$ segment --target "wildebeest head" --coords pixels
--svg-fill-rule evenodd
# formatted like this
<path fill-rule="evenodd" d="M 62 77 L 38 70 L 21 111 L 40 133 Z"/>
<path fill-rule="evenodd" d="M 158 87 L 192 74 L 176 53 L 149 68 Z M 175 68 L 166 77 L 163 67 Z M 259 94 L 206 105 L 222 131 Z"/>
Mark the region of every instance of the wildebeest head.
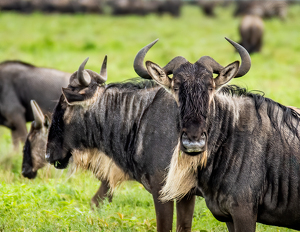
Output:
<path fill-rule="evenodd" d="M 104 92 L 104 84 L 107 78 L 106 67 L 107 58 L 106 56 L 101 67 L 100 75 L 90 70 L 85 70 L 84 68 L 88 58 L 81 64 L 78 70 L 71 75 L 68 87 L 62 89 L 62 94 L 52 116 L 52 122 L 49 130 L 46 156 L 46 160 L 52 164 L 57 168 L 62 169 L 67 167 L 70 158 L 74 149 L 79 149 L 85 147 L 79 147 L 87 145 L 86 134 L 86 130 L 83 125 L 78 123 L 78 117 L 83 117 L 87 106 L 88 108 L 95 100 L 97 95 L 101 93 L 101 88 Z M 76 134 L 83 134 L 80 138 L 73 136 Z"/>
<path fill-rule="evenodd" d="M 43 114 L 40 108 L 37 103 L 33 100 L 31 100 L 31 107 L 33 112 L 34 120 L 31 124 L 31 127 L 26 139 L 23 152 L 22 175 L 27 178 L 31 179 L 35 178 L 37 174 L 37 170 L 44 167 L 47 163 L 45 159 L 46 146 L 48 133 L 49 121 L 48 116 Z"/>
<path fill-rule="evenodd" d="M 215 93 L 225 84 L 235 77 L 239 77 L 244 75 L 249 71 L 251 64 L 250 56 L 244 48 L 236 43 L 226 38 L 238 51 L 242 60 L 240 68 L 238 60 L 224 67 L 219 64 L 213 59 L 207 56 L 203 56 L 196 62 L 193 65 L 184 58 L 180 56 L 176 57 L 169 62 L 166 66 L 162 68 L 158 65 L 150 61 L 145 62 L 147 69 L 144 68 L 143 63 L 144 58 L 147 52 L 157 41 L 155 41 L 140 50 L 135 59 L 134 63 L 134 67 L 138 75 L 147 79 L 151 78 L 168 90 L 175 98 L 181 111 L 181 128 L 180 147 L 183 152 L 190 155 L 197 155 L 207 150 L 207 118 L 212 100 Z M 216 78 L 213 77 L 213 73 L 218 74 Z M 172 78 L 169 77 L 170 74 L 174 74 Z"/>

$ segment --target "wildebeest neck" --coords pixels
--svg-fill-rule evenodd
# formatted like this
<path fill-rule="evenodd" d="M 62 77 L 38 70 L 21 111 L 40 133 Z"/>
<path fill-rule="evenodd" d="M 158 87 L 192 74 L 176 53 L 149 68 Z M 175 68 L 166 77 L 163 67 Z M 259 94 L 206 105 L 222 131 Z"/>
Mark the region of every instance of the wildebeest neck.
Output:
<path fill-rule="evenodd" d="M 117 88 L 112 87 L 107 89 L 99 100 L 96 107 L 91 108 L 90 114 L 94 116 L 95 121 L 90 123 L 92 124 L 96 123 L 101 129 L 101 137 L 99 138 L 105 148 L 105 153 L 111 153 L 113 156 L 114 150 L 118 147 L 122 151 L 132 153 L 132 149 L 135 147 L 133 143 L 135 142 L 136 134 L 139 129 L 139 125 L 145 111 L 150 105 L 158 91 L 162 87 L 156 87 L 153 89 L 141 89 L 137 90 L 125 89 L 121 90 Z M 98 139 L 97 144 L 99 145 Z"/>
<path fill-rule="evenodd" d="M 296 141 L 299 142 L 300 138 L 298 131 L 299 131 L 299 116 L 295 111 L 259 94 L 248 92 L 244 89 L 234 86 L 223 87 L 220 92 L 216 94 L 211 105 L 208 117 L 208 145 L 209 155 L 220 151 L 222 144 L 239 140 L 239 136 L 252 136 L 252 140 L 257 140 L 258 143 L 263 143 L 267 139 L 271 140 L 275 138 L 267 138 L 268 135 L 275 133 L 281 143 L 281 147 L 288 146 Z"/>

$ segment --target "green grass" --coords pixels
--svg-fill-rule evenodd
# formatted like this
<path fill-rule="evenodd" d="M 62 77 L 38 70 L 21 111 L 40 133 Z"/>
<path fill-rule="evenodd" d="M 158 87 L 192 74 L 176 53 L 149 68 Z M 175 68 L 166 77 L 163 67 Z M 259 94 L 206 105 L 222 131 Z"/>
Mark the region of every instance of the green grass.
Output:
<path fill-rule="evenodd" d="M 182 17 L 175 19 L 167 15 L 162 16 L 150 15 L 143 17 L 134 16 L 124 17 L 112 17 L 108 15 L 43 15 L 38 13 L 27 15 L 0 12 L 0 60 L 17 59 L 29 62 L 39 66 L 52 67 L 73 73 L 87 56 L 91 57 L 86 67 L 99 72 L 104 55 L 108 54 L 108 82 L 120 81 L 136 76 L 132 67 L 133 60 L 138 50 L 157 38 L 161 39 L 151 50 L 146 58 L 163 66 L 175 56 L 181 55 L 194 62 L 204 55 L 210 55 L 224 66 L 239 58 L 231 46 L 224 38 L 226 36 L 236 41 L 240 40 L 237 28 L 240 19 L 231 17 L 233 7 L 216 9 L 218 17 L 213 19 L 204 17 L 198 8 L 189 6 L 184 8 Z M 80 172 L 70 176 L 67 170 L 59 171 L 52 168 L 40 171 L 37 178 L 32 181 L 21 177 L 21 165 L 22 161 L 21 150 L 16 152 L 12 151 L 10 133 L 5 127 L 0 127 L 0 231 L 155 231 L 156 224 L 152 196 L 137 182 L 126 183 L 117 190 L 111 205 L 107 201 L 99 210 L 91 211 L 89 201 L 99 187 L 99 181 L 88 172 Z M 288 18 L 283 22 L 276 18 L 265 22 L 265 33 L 263 51 L 252 56 L 252 68 L 249 74 L 232 82 L 249 88 L 264 91 L 266 96 L 286 105 L 300 106 L 300 29 L 299 5 L 294 5 L 289 11 Z M 203 199 L 198 197 L 193 222 L 193 231 L 226 231 L 226 225 L 215 220 L 207 208 Z M 257 231 L 292 231 L 287 229 L 257 224 Z"/>

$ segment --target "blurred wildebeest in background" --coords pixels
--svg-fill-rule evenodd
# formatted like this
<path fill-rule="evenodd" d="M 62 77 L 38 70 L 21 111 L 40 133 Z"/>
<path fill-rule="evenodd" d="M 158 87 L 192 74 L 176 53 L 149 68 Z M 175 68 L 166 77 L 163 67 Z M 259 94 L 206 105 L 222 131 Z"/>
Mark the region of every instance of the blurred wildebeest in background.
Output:
<path fill-rule="evenodd" d="M 37 101 L 31 100 L 31 107 L 33 112 L 34 120 L 31 124 L 30 130 L 27 136 L 24 147 L 23 152 L 22 175 L 30 179 L 34 179 L 37 175 L 37 171 L 42 168 L 47 164 L 48 164 L 45 158 L 48 133 L 48 130 L 50 125 L 50 121 L 47 115 L 44 115 L 42 111 L 36 102 Z M 113 193 L 109 191 L 110 189 L 109 183 L 105 180 L 101 180 L 101 185 L 99 189 L 96 193 L 91 200 L 91 206 L 95 206 L 98 207 L 100 202 L 102 202 L 107 197 L 109 202 L 112 202 Z"/>
<path fill-rule="evenodd" d="M 103 0 L 0 0 L 0 10 L 11 10 L 21 12 L 30 13 L 34 11 L 39 11 L 49 13 L 57 12 L 58 13 L 102 13 Z"/>
<path fill-rule="evenodd" d="M 215 16 L 214 9 L 218 2 L 219 1 L 209 0 L 198 0 L 197 3 L 200 7 L 205 15 L 208 16 Z"/>
<path fill-rule="evenodd" d="M 67 86 L 70 74 L 65 72 L 59 71 L 54 69 L 37 67 L 30 64 L 19 61 L 7 61 L 0 63 L 0 124 L 11 129 L 13 143 L 16 148 L 19 142 L 20 141 L 24 142 L 27 134 L 26 122 L 34 120 L 30 104 L 31 99 L 36 99 L 43 112 L 50 115 L 61 93 L 61 89 L 63 86 Z"/>
<path fill-rule="evenodd" d="M 32 12 L 33 8 L 32 2 L 28 0 L 29 1 L 21 0 L 1 0 L 0 3 L 0 10 L 7 11 L 16 11 L 24 13 L 28 13 Z"/>
<path fill-rule="evenodd" d="M 169 13 L 173 16 L 176 17 L 180 16 L 181 2 L 180 0 L 173 0 L 153 1 L 131 0 L 113 0 L 109 2 L 109 3 L 112 8 L 112 14 L 115 15 L 124 15 L 131 14 L 142 15 L 146 15 L 152 13 L 159 13 L 157 14 Z"/>
<path fill-rule="evenodd" d="M 152 194 L 155 206 L 157 222 L 157 230 L 168 232 L 172 230 L 173 212 L 174 202 L 162 203 L 157 199 L 165 178 L 166 170 L 170 162 L 174 148 L 178 141 L 179 135 L 178 131 L 179 125 L 178 108 L 173 98 L 162 88 L 150 80 L 128 82 L 105 85 L 106 78 L 106 58 L 104 59 L 100 75 L 90 70 L 84 70 L 86 59 L 78 71 L 72 74 L 68 88 L 63 88 L 63 93 L 53 113 L 52 121 L 49 130 L 46 155 L 46 159 L 57 168 L 61 169 L 67 167 L 70 158 L 73 157 L 73 162 L 79 166 L 93 171 L 97 176 L 101 176 L 108 180 L 113 189 L 117 184 L 130 178 L 137 180 Z M 191 231 L 191 226 L 195 201 L 195 197 L 192 195 L 177 202 L 177 231 Z M 119 166 L 124 173 L 115 174 L 110 168 L 114 165 Z M 139 58 L 141 54 L 139 52 L 134 64 L 142 62 Z"/>
<path fill-rule="evenodd" d="M 170 168 L 163 191 L 162 200 L 179 198 L 185 194 L 185 189 L 180 189 L 181 185 L 186 185 L 187 180 L 186 175 L 191 179 L 191 183 L 198 188 L 215 218 L 226 223 L 230 232 L 254 232 L 256 228 L 256 222 L 300 230 L 300 129 L 300 115 L 294 110 L 255 93 L 247 91 L 237 86 L 225 86 L 232 78 L 244 76 L 251 67 L 250 58 L 245 49 L 236 43 L 229 40 L 243 55 L 241 67 L 237 61 L 224 67 L 210 57 L 202 57 L 194 65 L 184 60 L 168 72 L 152 62 L 146 63 L 149 72 L 153 78 L 170 92 L 178 102 L 181 112 L 181 123 L 182 131 L 181 140 L 171 162 Z M 167 74 L 173 74 L 172 80 Z M 213 73 L 218 74 L 215 79 Z M 187 174 L 182 174 L 185 169 Z"/>
<path fill-rule="evenodd" d="M 104 0 L 77 0 L 74 5 L 75 9 L 76 12 L 89 13 L 103 13 L 103 8 Z"/>
<path fill-rule="evenodd" d="M 55 12 L 64 13 L 75 13 L 75 10 L 73 5 L 73 1 L 67 0 L 33 0 L 34 9 L 42 12 L 51 13 Z"/>
<path fill-rule="evenodd" d="M 234 13 L 234 16 L 243 15 L 250 15 L 248 14 L 260 16 L 262 18 L 267 18 L 278 17 L 282 19 L 285 19 L 287 12 L 287 1 L 283 0 L 278 1 L 278 0 L 272 1 L 274 0 L 249 0 L 245 1 L 237 1 L 237 5 L 236 9 Z"/>
<path fill-rule="evenodd" d="M 264 25 L 263 21 L 259 16 L 253 15 L 244 15 L 239 26 L 239 31 L 241 38 L 240 44 L 250 53 L 257 52 L 259 52 L 261 49 L 263 41 Z"/>

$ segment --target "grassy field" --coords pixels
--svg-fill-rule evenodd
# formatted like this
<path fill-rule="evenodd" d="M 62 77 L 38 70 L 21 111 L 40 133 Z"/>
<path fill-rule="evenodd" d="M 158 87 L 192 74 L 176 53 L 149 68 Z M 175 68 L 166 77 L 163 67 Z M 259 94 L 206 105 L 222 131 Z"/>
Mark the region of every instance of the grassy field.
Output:
<path fill-rule="evenodd" d="M 176 55 L 181 55 L 194 62 L 204 55 L 211 56 L 224 66 L 239 58 L 231 46 L 224 38 L 226 36 L 238 42 L 239 38 L 237 27 L 240 19 L 231 17 L 233 8 L 217 9 L 217 18 L 205 18 L 197 7 L 187 6 L 183 9 L 182 17 L 175 19 L 167 15 L 162 16 L 150 15 L 142 18 L 137 16 L 121 17 L 112 17 L 108 15 L 43 15 L 38 13 L 27 15 L 0 12 L 0 60 L 19 59 L 39 66 L 50 67 L 70 72 L 74 72 L 86 57 L 91 57 L 86 68 L 99 71 L 104 55 L 108 54 L 108 82 L 120 81 L 136 76 L 132 67 L 133 60 L 138 50 L 157 38 L 161 39 L 150 51 L 146 58 L 163 66 Z M 112 204 L 107 202 L 98 210 L 91 211 L 89 201 L 100 185 L 99 181 L 88 172 L 80 172 L 70 175 L 67 170 L 59 171 L 49 167 L 39 172 L 37 179 L 31 181 L 21 177 L 21 167 L 22 159 L 21 150 L 12 152 L 10 131 L 0 126 L 0 231 L 155 231 L 156 224 L 152 197 L 139 183 L 131 182 L 123 185 L 116 191 Z M 261 53 L 252 55 L 252 68 L 249 74 L 232 82 L 252 90 L 261 90 L 269 97 L 285 105 L 300 106 L 300 5 L 290 7 L 287 19 L 283 21 L 276 19 L 265 21 L 264 47 Z M 226 231 L 226 225 L 215 220 L 207 208 L 203 199 L 198 197 L 193 222 L 193 231 Z M 257 224 L 257 231 L 293 231 L 286 229 Z"/>

